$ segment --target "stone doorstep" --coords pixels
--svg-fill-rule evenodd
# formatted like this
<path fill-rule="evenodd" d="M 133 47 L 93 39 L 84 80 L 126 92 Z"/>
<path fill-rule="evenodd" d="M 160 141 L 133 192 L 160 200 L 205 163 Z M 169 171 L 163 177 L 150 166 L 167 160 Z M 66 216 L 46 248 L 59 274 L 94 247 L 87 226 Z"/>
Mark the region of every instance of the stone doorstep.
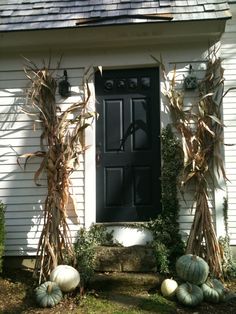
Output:
<path fill-rule="evenodd" d="M 155 258 L 153 251 L 150 247 L 144 246 L 117 247 L 116 246 L 112 247 L 106 246 L 101 246 L 97 248 L 96 259 L 96 263 L 95 270 L 99 272 L 156 272 L 157 270 Z"/>
<path fill-rule="evenodd" d="M 153 252 L 151 248 L 147 246 L 116 247 L 101 246 L 97 248 L 97 253 L 96 266 L 95 270 L 98 272 L 138 272 L 156 272 L 157 270 L 155 259 Z M 4 259 L 4 267 L 16 269 L 19 268 L 26 268 L 33 269 L 35 264 L 35 257 L 19 256 L 5 256 Z M 236 246 L 233 247 L 231 246 L 232 253 L 235 260 L 236 260 Z"/>
<path fill-rule="evenodd" d="M 112 246 L 114 247 L 105 246 L 101 246 L 97 247 L 95 271 L 100 272 L 145 272 L 156 272 L 157 270 L 155 259 L 153 252 L 151 248 L 147 246 L 137 246 L 124 247 Z M 8 268 L 26 268 L 33 269 L 35 264 L 35 257 L 20 257 L 12 256 L 10 257 L 4 257 L 4 266 Z"/>

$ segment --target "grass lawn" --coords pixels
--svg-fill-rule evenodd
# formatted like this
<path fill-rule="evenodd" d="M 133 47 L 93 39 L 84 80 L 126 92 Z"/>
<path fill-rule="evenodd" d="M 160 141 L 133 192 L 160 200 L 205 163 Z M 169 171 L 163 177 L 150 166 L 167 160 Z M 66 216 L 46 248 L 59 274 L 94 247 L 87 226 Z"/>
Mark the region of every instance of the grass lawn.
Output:
<path fill-rule="evenodd" d="M 85 296 L 82 299 L 79 294 L 79 290 L 70 295 L 65 295 L 62 301 L 56 307 L 43 309 L 38 307 L 34 298 L 34 288 L 36 285 L 32 278 L 32 272 L 28 270 L 20 270 L 16 271 L 5 271 L 0 278 L 0 314 L 69 314 L 137 314 L 142 313 L 150 314 L 154 313 L 167 314 L 177 313 L 180 314 L 194 313 L 211 314 L 236 314 L 236 299 L 232 299 L 230 302 L 213 305 L 204 302 L 199 306 L 192 309 L 181 306 L 176 300 L 169 301 L 162 297 L 160 293 L 160 288 L 161 278 L 156 274 L 114 273 L 96 274 L 90 285 Z M 236 280 L 227 284 L 232 291 L 236 292 Z"/>

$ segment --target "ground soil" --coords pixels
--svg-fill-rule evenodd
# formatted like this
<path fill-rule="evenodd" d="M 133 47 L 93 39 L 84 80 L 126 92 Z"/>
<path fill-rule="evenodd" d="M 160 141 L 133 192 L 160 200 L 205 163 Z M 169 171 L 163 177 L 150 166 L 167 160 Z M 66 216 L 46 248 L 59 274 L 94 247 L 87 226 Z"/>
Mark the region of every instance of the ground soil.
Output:
<path fill-rule="evenodd" d="M 205 314 L 236 314 L 236 298 L 234 297 L 230 300 L 226 302 L 214 305 L 204 302 L 199 306 L 193 309 L 184 307 L 173 301 L 170 307 L 161 304 L 162 307 L 150 302 L 152 295 L 158 295 L 160 288 L 161 278 L 155 274 L 134 274 L 116 273 L 96 274 L 89 287 L 86 297 L 81 299 L 79 295 L 79 290 L 74 292 L 73 295 L 66 295 L 63 300 L 55 308 L 40 309 L 35 302 L 34 295 L 34 289 L 37 284 L 32 277 L 32 270 L 22 270 L 4 271 L 0 278 L 0 314 L 68 314 L 66 313 L 78 314 L 82 313 L 87 314 L 97 314 L 102 313 L 113 314 L 152 313 L 187 314 L 192 313 L 196 314 L 200 313 Z M 226 283 L 227 288 L 232 292 L 236 293 L 236 279 Z M 142 307 L 143 302 L 149 302 L 148 306 Z"/>

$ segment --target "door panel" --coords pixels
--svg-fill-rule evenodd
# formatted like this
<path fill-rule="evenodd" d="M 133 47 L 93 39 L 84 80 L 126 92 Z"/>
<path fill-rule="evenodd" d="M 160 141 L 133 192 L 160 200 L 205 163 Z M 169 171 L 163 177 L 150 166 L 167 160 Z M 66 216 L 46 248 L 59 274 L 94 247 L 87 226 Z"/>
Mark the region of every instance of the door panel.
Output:
<path fill-rule="evenodd" d="M 123 197 L 124 193 L 123 189 L 124 175 L 123 167 L 118 168 L 110 168 L 106 167 L 105 170 L 106 174 L 105 178 L 104 187 L 106 188 L 105 193 L 106 199 L 106 203 L 105 201 L 106 206 L 121 206 L 124 204 Z"/>
<path fill-rule="evenodd" d="M 134 167 L 134 204 L 135 206 L 144 205 L 152 205 L 152 194 L 151 181 L 152 183 L 151 167 Z"/>
<path fill-rule="evenodd" d="M 105 125 L 104 131 L 105 133 L 105 148 L 106 152 L 112 151 L 116 151 L 119 149 L 120 145 L 120 139 L 123 138 L 123 101 L 121 100 L 105 100 L 104 103 Z"/>
<path fill-rule="evenodd" d="M 103 74 L 97 73 L 95 79 L 97 109 L 99 116 L 96 126 L 96 143 L 97 147 L 96 156 L 97 160 L 96 179 L 96 200 L 97 204 L 96 217 L 96 222 L 121 222 L 146 221 L 155 217 L 160 209 L 160 133 L 159 110 L 159 88 L 158 69 L 153 69 L 118 70 L 108 71 L 104 71 Z"/>
<path fill-rule="evenodd" d="M 151 139 L 150 132 L 151 125 L 150 124 L 150 120 L 148 116 L 150 113 L 148 109 L 147 111 L 148 104 L 148 100 L 144 98 L 139 98 L 141 99 L 132 99 L 132 123 L 135 127 L 136 129 L 134 133 L 132 134 L 133 140 L 133 151 L 138 150 L 146 150 L 151 148 L 150 145 L 151 144 L 150 139 Z"/>

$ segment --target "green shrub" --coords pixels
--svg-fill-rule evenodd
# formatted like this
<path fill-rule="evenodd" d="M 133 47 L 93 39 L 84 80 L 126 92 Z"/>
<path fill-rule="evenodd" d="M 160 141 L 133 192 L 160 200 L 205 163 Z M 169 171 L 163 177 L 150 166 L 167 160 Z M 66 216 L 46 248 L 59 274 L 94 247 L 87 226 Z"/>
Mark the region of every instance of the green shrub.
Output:
<path fill-rule="evenodd" d="M 4 213 L 5 208 L 4 204 L 0 201 L 0 274 L 2 271 L 3 258 L 4 248 L 5 230 L 5 226 Z"/>
<path fill-rule="evenodd" d="M 118 244 L 113 242 L 113 231 L 108 232 L 105 226 L 99 225 L 92 225 L 87 231 L 85 228 L 81 228 L 78 233 L 77 239 L 74 246 L 75 250 L 76 260 L 76 267 L 80 273 L 81 279 L 81 286 L 84 288 L 88 283 L 94 274 L 95 263 L 96 259 L 96 247 L 102 245 L 111 245 Z"/>
<path fill-rule="evenodd" d="M 183 159 L 182 152 L 179 141 L 172 132 L 170 125 L 169 125 L 164 129 L 162 131 L 162 172 L 161 176 L 162 190 L 162 195 L 161 200 L 162 204 L 162 208 L 161 212 L 156 219 L 155 219 L 143 224 L 142 227 L 150 231 L 153 238 L 152 242 L 150 243 L 154 251 L 158 270 L 161 273 L 172 273 L 175 269 L 175 262 L 178 257 L 184 254 L 184 243 L 179 232 L 179 226 L 178 219 L 179 215 L 178 186 L 179 176 L 183 168 Z"/>
<path fill-rule="evenodd" d="M 233 257 L 230 245 L 230 239 L 228 227 L 228 199 L 224 197 L 223 208 L 224 225 L 225 229 L 225 236 L 222 236 L 218 239 L 221 250 L 223 254 L 222 269 L 223 271 L 224 279 L 227 279 L 236 278 L 236 262 L 233 258 Z"/>

